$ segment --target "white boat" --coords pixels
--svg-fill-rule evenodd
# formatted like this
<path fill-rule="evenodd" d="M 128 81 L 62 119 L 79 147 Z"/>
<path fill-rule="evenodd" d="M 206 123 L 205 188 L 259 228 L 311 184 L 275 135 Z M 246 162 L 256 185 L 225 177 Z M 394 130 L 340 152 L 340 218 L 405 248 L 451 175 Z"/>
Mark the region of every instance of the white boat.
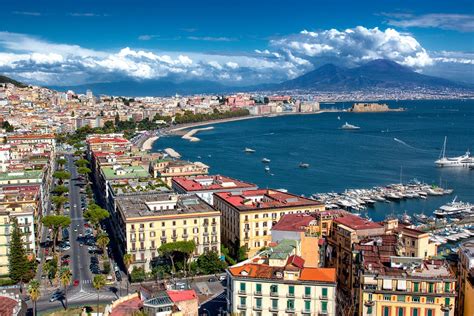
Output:
<path fill-rule="evenodd" d="M 249 153 L 253 153 L 257 151 L 255 150 L 250 148 L 246 148 L 245 147 L 244 152 Z"/>
<path fill-rule="evenodd" d="M 468 150 L 464 155 L 456 157 L 446 157 L 446 147 L 447 137 L 445 137 L 442 151 L 441 152 L 439 159 L 435 161 L 435 164 L 439 167 L 473 167 L 474 165 L 474 156 L 473 158 Z"/>
<path fill-rule="evenodd" d="M 446 204 L 442 206 L 437 210 L 436 209 L 433 213 L 438 217 L 454 216 L 463 213 L 470 213 L 471 211 L 474 207 L 472 204 L 459 201 L 456 201 L 458 197 L 455 197 L 452 202 Z"/>
<path fill-rule="evenodd" d="M 270 171 L 270 167 L 269 166 L 265 166 L 265 168 L 264 168 L 266 172 L 269 172 Z"/>
<path fill-rule="evenodd" d="M 271 160 L 267 158 L 263 158 L 262 161 L 264 163 L 270 163 L 271 161 Z"/>
<path fill-rule="evenodd" d="M 341 129 L 350 130 L 356 130 L 360 129 L 360 127 L 355 125 L 350 124 L 346 122 L 345 123 L 345 124 L 341 126 Z"/>
<path fill-rule="evenodd" d="M 301 168 L 309 168 L 309 164 L 307 163 L 300 163 L 299 166 Z"/>

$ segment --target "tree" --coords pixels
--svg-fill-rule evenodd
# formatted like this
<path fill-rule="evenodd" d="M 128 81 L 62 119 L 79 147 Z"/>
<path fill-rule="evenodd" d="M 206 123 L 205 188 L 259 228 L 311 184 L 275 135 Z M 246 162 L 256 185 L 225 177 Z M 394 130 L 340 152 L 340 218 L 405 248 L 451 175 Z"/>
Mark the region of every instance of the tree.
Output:
<path fill-rule="evenodd" d="M 104 254 L 107 254 L 106 249 L 110 241 L 109 237 L 108 237 L 107 233 L 101 233 L 97 238 L 97 245 L 102 249 Z"/>
<path fill-rule="evenodd" d="M 91 173 L 91 169 L 87 167 L 79 167 L 77 170 L 78 173 L 82 175 L 85 175 Z"/>
<path fill-rule="evenodd" d="M 39 299 L 41 295 L 40 288 L 40 284 L 38 280 L 34 279 L 30 281 L 28 288 L 28 293 L 33 303 L 33 316 L 37 315 L 36 314 L 36 303 L 38 299 Z"/>
<path fill-rule="evenodd" d="M 86 159 L 78 159 L 75 163 L 76 166 L 79 167 L 85 167 L 89 165 L 89 161 Z"/>
<path fill-rule="evenodd" d="M 85 219 L 89 221 L 96 229 L 96 231 L 98 231 L 99 223 L 110 216 L 110 213 L 106 210 L 94 203 L 91 203 L 88 207 L 87 211 L 83 215 Z"/>
<path fill-rule="evenodd" d="M 13 227 L 10 238 L 9 253 L 9 272 L 10 278 L 16 282 L 23 282 L 29 280 L 31 277 L 32 272 L 31 269 L 31 265 L 27 257 L 26 253 L 26 249 L 23 242 L 22 237 L 22 233 L 15 218 L 13 221 Z"/>
<path fill-rule="evenodd" d="M 99 297 L 100 289 L 105 286 L 106 282 L 106 280 L 104 276 L 102 275 L 95 275 L 93 281 L 93 286 L 97 291 L 97 315 L 99 312 Z"/>
<path fill-rule="evenodd" d="M 212 251 L 203 254 L 196 260 L 199 271 L 204 274 L 215 274 L 223 271 L 226 267 L 226 266 L 225 262 L 220 259 L 218 254 L 217 253 L 217 252 Z"/>
<path fill-rule="evenodd" d="M 66 159 L 62 158 L 61 158 L 57 160 L 57 164 L 62 168 L 63 168 L 67 161 Z"/>
<path fill-rule="evenodd" d="M 70 269 L 66 267 L 63 267 L 60 272 L 60 281 L 64 288 L 65 294 L 65 303 L 66 311 L 68 308 L 67 294 L 68 286 L 69 286 L 71 282 L 72 276 Z"/>
<path fill-rule="evenodd" d="M 14 131 L 14 127 L 7 121 L 4 121 L 2 124 L 2 128 L 6 130 L 6 132 L 12 132 Z"/>
<path fill-rule="evenodd" d="M 184 257 L 183 262 L 184 268 L 186 271 L 186 263 L 189 256 L 191 254 L 194 252 L 196 246 L 194 241 L 179 241 L 177 242 L 167 243 L 160 246 L 158 250 L 162 256 L 166 256 L 170 259 L 172 266 L 172 272 L 174 273 L 176 272 L 175 265 L 175 258 L 177 254 L 181 253 Z"/>
<path fill-rule="evenodd" d="M 143 282 L 145 279 L 146 275 L 144 270 L 143 267 L 134 267 L 131 273 L 131 278 L 132 282 Z"/>
<path fill-rule="evenodd" d="M 128 294 L 128 288 L 129 284 L 128 280 L 129 276 L 129 269 L 130 267 L 133 263 L 133 256 L 130 254 L 127 253 L 123 255 L 123 261 L 126 269 L 127 277 L 127 296 Z"/>
<path fill-rule="evenodd" d="M 61 195 L 59 196 L 53 196 L 51 199 L 51 200 L 55 206 L 56 210 L 56 214 L 59 215 L 60 213 L 60 211 L 64 203 L 66 203 L 68 200 L 68 198 Z"/>
<path fill-rule="evenodd" d="M 55 187 L 52 191 L 52 193 L 59 195 L 62 195 L 68 192 L 69 192 L 69 190 L 66 186 L 62 185 L 59 185 Z"/>
<path fill-rule="evenodd" d="M 70 179 L 70 173 L 66 171 L 60 170 L 61 171 L 56 171 L 53 173 L 53 177 L 59 180 L 60 184 L 62 184 L 64 180 Z"/>
<path fill-rule="evenodd" d="M 53 231 L 53 252 L 55 252 L 57 240 L 60 228 L 68 227 L 71 223 L 71 218 L 61 215 L 47 215 L 49 216 L 44 216 L 41 220 L 42 223 Z"/>

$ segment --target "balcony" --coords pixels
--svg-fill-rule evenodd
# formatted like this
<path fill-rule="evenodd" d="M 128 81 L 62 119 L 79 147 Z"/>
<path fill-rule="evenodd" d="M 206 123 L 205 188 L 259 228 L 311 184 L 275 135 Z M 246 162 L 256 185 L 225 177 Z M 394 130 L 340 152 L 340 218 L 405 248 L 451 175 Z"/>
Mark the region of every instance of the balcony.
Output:
<path fill-rule="evenodd" d="M 286 313 L 294 313 L 295 312 L 295 308 L 293 307 L 287 307 L 285 310 Z"/>
<path fill-rule="evenodd" d="M 238 293 L 240 295 L 246 295 L 246 290 L 239 290 Z"/>
<path fill-rule="evenodd" d="M 262 296 L 262 292 L 260 291 L 255 291 L 254 294 L 256 296 Z"/>
<path fill-rule="evenodd" d="M 154 245 L 152 245 L 152 247 L 151 245 L 149 249 L 151 250 L 155 250 L 158 248 Z"/>
<path fill-rule="evenodd" d="M 286 296 L 288 298 L 294 298 L 295 297 L 294 293 L 287 293 Z"/>
<path fill-rule="evenodd" d="M 311 294 L 305 294 L 307 293 L 303 294 L 303 298 L 306 299 L 310 299 L 311 298 Z"/>
<path fill-rule="evenodd" d="M 329 311 L 320 311 L 319 313 L 318 311 L 318 316 L 325 316 L 329 315 L 328 312 Z"/>
<path fill-rule="evenodd" d="M 272 312 L 278 312 L 279 311 L 278 306 L 271 306 L 270 308 L 269 306 L 269 311 Z"/>
<path fill-rule="evenodd" d="M 244 310 L 248 308 L 247 307 L 246 305 L 238 305 L 237 308 L 240 309 Z"/>
<path fill-rule="evenodd" d="M 130 248 L 130 252 L 135 252 L 138 250 L 136 248 L 132 248 L 131 250 Z"/>
<path fill-rule="evenodd" d="M 212 231 L 211 234 L 213 235 L 217 235 L 217 231 Z"/>
<path fill-rule="evenodd" d="M 311 314 L 311 310 L 309 309 L 304 309 L 306 308 L 302 309 L 301 313 L 304 314 Z"/>
<path fill-rule="evenodd" d="M 321 300 L 328 300 L 328 296 L 326 295 L 320 295 L 319 298 Z"/>
<path fill-rule="evenodd" d="M 277 297 L 278 297 L 278 292 L 270 292 L 270 296 Z"/>
<path fill-rule="evenodd" d="M 257 311 L 261 311 L 262 310 L 262 306 L 261 305 L 259 306 L 255 306 L 254 305 L 253 310 Z"/>
<path fill-rule="evenodd" d="M 453 307 L 453 305 L 451 304 L 449 305 L 441 305 L 441 310 L 444 312 L 449 312 Z"/>
<path fill-rule="evenodd" d="M 183 239 L 187 239 L 189 237 L 188 234 L 183 234 L 182 237 Z"/>
<path fill-rule="evenodd" d="M 375 302 L 372 300 L 366 300 L 364 303 L 365 306 L 370 307 L 375 305 Z"/>

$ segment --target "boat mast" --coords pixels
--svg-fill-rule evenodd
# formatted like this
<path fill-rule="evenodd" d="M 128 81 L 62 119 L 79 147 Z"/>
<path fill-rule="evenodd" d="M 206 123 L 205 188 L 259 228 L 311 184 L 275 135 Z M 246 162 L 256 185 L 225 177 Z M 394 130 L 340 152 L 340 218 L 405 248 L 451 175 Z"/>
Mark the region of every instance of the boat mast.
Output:
<path fill-rule="evenodd" d="M 446 148 L 447 136 L 445 136 L 443 147 L 441 154 L 441 158 L 445 158 L 445 152 Z"/>

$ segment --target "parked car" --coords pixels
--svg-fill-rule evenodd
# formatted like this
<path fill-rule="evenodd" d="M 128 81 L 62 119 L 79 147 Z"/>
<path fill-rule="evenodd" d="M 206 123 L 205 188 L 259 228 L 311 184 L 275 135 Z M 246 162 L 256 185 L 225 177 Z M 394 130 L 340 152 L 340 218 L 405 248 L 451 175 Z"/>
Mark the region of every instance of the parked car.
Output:
<path fill-rule="evenodd" d="M 119 282 L 123 281 L 122 280 L 122 277 L 119 271 L 115 271 L 116 280 Z"/>
<path fill-rule="evenodd" d="M 75 287 L 79 285 L 80 281 L 76 279 L 73 281 L 73 286 L 75 286 Z"/>

